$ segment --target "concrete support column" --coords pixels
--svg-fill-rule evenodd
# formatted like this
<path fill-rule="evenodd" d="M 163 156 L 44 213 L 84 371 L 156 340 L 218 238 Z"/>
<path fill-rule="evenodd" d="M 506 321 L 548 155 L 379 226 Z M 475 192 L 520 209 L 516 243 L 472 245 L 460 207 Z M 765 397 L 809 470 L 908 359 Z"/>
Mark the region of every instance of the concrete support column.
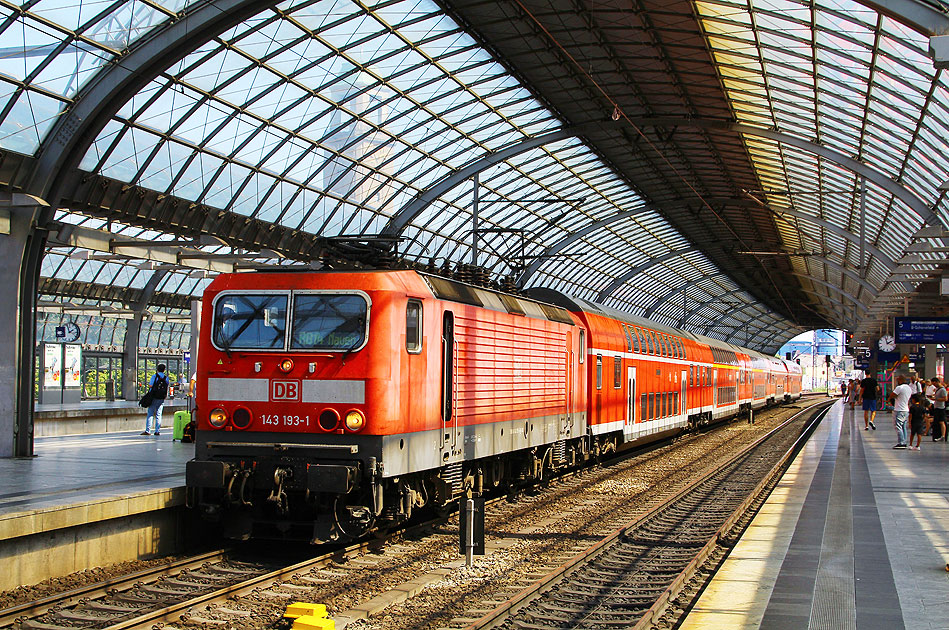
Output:
<path fill-rule="evenodd" d="M 0 345 L 0 457 L 28 457 L 33 455 L 33 386 L 36 303 L 40 270 L 46 237 L 45 231 L 37 228 L 36 223 L 41 210 L 48 205 L 38 197 L 17 193 L 0 193 L 0 283 L 5 287 L 8 299 L 0 300 L 0 337 L 4 340 Z"/>
<path fill-rule="evenodd" d="M 137 362 L 141 325 L 143 317 L 142 312 L 137 312 L 132 319 L 128 319 L 123 351 L 123 365 L 122 376 L 123 396 L 125 400 L 133 401 L 139 399 L 137 392 Z"/>
<path fill-rule="evenodd" d="M 123 391 L 125 400 L 138 400 L 137 387 L 137 364 L 141 327 L 146 310 L 160 283 L 167 273 L 167 269 L 157 269 L 152 274 L 143 288 L 139 302 L 133 305 L 134 318 L 128 321 L 123 354 Z"/>
<path fill-rule="evenodd" d="M 937 349 L 938 344 L 932 343 L 924 346 L 924 363 L 923 374 L 920 375 L 928 380 L 937 375 L 936 374 Z"/>

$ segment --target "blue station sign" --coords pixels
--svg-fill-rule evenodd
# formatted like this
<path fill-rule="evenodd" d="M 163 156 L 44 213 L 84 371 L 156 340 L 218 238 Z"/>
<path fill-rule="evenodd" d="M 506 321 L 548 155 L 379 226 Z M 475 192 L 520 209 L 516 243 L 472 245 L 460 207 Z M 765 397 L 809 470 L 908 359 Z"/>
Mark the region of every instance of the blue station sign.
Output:
<path fill-rule="evenodd" d="M 914 344 L 949 343 L 949 317 L 919 318 L 895 317 L 895 340 L 897 344 Z"/>

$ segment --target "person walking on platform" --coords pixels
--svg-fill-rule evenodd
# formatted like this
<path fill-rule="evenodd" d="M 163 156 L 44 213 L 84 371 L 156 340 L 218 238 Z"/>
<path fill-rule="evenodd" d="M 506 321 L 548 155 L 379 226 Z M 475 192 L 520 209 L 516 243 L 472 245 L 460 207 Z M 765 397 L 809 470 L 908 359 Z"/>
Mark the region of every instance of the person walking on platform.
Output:
<path fill-rule="evenodd" d="M 897 444 L 892 448 L 897 449 L 904 449 L 907 447 L 906 424 L 909 414 L 909 402 L 913 392 L 912 387 L 906 383 L 906 377 L 899 374 L 896 378 L 898 384 L 889 395 L 888 400 L 894 402 L 894 425 L 897 435 Z"/>
<path fill-rule="evenodd" d="M 156 373 L 152 375 L 149 383 L 152 400 L 147 409 L 146 422 L 145 430 L 140 435 L 150 435 L 152 432 L 152 421 L 154 418 L 154 435 L 160 435 L 162 413 L 162 409 L 168 392 L 168 378 L 165 372 L 166 367 L 165 364 L 158 364 Z"/>
<path fill-rule="evenodd" d="M 865 430 L 871 429 L 876 430 L 874 422 L 875 416 L 877 410 L 878 390 L 879 390 L 877 380 L 873 377 L 868 375 L 859 383 L 860 397 L 862 401 L 862 409 L 864 410 Z"/>
<path fill-rule="evenodd" d="M 945 384 L 941 382 L 938 376 L 931 379 L 931 383 L 934 388 L 931 411 L 933 418 L 933 440 L 937 441 L 941 440 L 945 442 L 947 433 L 946 416 L 947 390 Z"/>
<path fill-rule="evenodd" d="M 924 434 L 925 426 L 926 400 L 924 395 L 920 393 L 915 393 L 910 397 L 909 412 L 910 427 L 909 450 L 920 451 L 921 436 Z M 915 437 L 915 446 L 912 442 Z"/>

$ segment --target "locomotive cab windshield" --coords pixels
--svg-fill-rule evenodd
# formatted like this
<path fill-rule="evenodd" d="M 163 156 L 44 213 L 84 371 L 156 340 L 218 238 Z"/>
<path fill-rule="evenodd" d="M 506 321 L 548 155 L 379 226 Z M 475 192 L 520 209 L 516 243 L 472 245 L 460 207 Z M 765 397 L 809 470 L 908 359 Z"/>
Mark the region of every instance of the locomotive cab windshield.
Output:
<path fill-rule="evenodd" d="M 315 351 L 352 353 L 366 344 L 369 313 L 369 301 L 363 294 L 354 293 L 293 292 L 274 294 L 223 293 L 215 301 L 212 338 L 215 346 L 222 351 L 240 350 Z M 290 312 L 289 328 L 286 323 Z"/>

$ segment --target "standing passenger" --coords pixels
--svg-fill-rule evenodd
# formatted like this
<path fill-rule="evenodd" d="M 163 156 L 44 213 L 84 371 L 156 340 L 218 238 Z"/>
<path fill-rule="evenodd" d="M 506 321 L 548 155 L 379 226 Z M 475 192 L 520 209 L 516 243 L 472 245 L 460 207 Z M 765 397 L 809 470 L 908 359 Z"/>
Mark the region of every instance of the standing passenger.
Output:
<path fill-rule="evenodd" d="M 897 435 L 897 444 L 892 448 L 897 449 L 904 449 L 907 447 L 906 432 L 906 424 L 909 414 L 909 400 L 913 393 L 912 387 L 906 383 L 906 377 L 902 374 L 895 377 L 898 384 L 889 395 L 889 400 L 894 403 L 894 425 Z"/>
<path fill-rule="evenodd" d="M 910 398 L 909 412 L 910 422 L 910 430 L 909 449 L 919 451 L 920 447 L 921 437 L 924 431 L 925 423 L 924 415 L 926 410 L 925 397 L 919 393 L 914 393 Z M 914 436 L 916 442 L 913 446 L 913 440 Z"/>
<path fill-rule="evenodd" d="M 865 430 L 871 429 L 876 430 L 874 422 L 875 416 L 877 410 L 878 388 L 877 380 L 868 374 L 860 383 L 859 387 L 865 421 Z"/>
<path fill-rule="evenodd" d="M 154 417 L 154 435 L 159 436 L 160 432 L 162 413 L 162 409 L 168 390 L 168 378 L 165 372 L 166 367 L 165 364 L 158 364 L 156 373 L 152 375 L 149 385 L 152 396 L 152 402 L 148 407 L 145 430 L 142 435 L 151 435 L 152 420 Z"/>
<path fill-rule="evenodd" d="M 944 383 L 941 383 L 939 377 L 932 377 L 931 382 L 934 387 L 934 392 L 932 405 L 933 427 L 933 437 L 934 441 L 941 440 L 945 442 L 947 433 L 946 416 L 947 390 Z"/>

